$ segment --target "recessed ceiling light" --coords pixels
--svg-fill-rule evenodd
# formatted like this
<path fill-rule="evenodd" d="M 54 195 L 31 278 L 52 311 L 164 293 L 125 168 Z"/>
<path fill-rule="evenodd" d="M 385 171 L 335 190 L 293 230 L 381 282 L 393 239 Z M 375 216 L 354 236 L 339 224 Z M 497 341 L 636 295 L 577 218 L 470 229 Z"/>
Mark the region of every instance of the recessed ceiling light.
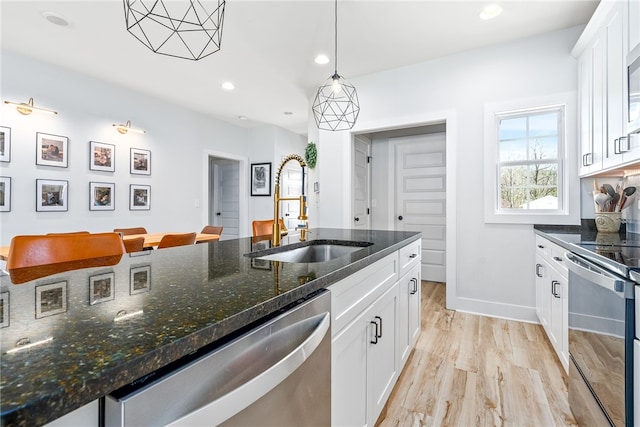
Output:
<path fill-rule="evenodd" d="M 223 89 L 227 90 L 231 90 L 235 89 L 235 85 L 231 82 L 224 82 L 221 86 Z"/>
<path fill-rule="evenodd" d="M 67 26 L 69 25 L 69 21 L 63 16 L 57 13 L 48 11 L 44 11 L 46 12 L 42 12 L 42 16 L 49 21 L 49 22 L 58 26 Z"/>
<path fill-rule="evenodd" d="M 484 7 L 480 14 L 480 19 L 485 20 L 493 19 L 494 18 L 501 14 L 503 8 L 499 5 L 494 3 L 493 4 L 489 4 Z"/>
<path fill-rule="evenodd" d="M 314 62 L 320 65 L 323 65 L 329 63 L 330 59 L 325 55 L 323 54 L 319 54 L 321 55 L 316 56 L 314 60 Z"/>
<path fill-rule="evenodd" d="M 241 115 L 237 117 L 239 118 L 237 119 L 245 121 L 248 120 L 246 116 Z"/>
<path fill-rule="evenodd" d="M 293 112 L 289 111 L 285 111 L 284 114 L 285 115 L 293 115 Z"/>

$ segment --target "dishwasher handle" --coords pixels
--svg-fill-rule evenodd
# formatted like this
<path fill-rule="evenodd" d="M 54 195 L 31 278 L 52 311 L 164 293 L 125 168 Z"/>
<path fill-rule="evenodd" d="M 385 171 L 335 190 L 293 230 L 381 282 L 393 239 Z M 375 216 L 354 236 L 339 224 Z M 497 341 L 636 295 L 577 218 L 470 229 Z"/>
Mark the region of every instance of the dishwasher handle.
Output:
<path fill-rule="evenodd" d="M 607 289 L 617 292 L 624 292 L 626 281 L 591 262 L 570 252 L 565 252 L 565 258 L 568 262 L 568 269 L 582 278 Z"/>
<path fill-rule="evenodd" d="M 304 341 L 292 351 L 262 373 L 217 399 L 190 413 L 168 424 L 167 427 L 191 427 L 195 425 L 218 425 L 241 411 L 259 399 L 273 389 L 288 377 L 310 357 L 323 340 L 330 326 L 330 313 L 326 312 L 319 315 L 322 319 Z M 310 321 L 308 318 L 300 322 Z"/>

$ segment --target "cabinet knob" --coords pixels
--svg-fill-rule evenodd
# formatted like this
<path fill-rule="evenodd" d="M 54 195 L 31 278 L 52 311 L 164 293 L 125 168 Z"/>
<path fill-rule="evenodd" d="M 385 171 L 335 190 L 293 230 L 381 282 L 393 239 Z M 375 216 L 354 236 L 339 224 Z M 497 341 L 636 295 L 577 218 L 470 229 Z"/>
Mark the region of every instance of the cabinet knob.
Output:
<path fill-rule="evenodd" d="M 360 220 L 360 218 L 358 217 L 354 217 L 354 221 L 356 221 L 356 222 Z"/>
<path fill-rule="evenodd" d="M 401 214 L 399 217 L 398 215 L 398 220 L 403 220 L 403 216 Z"/>
<path fill-rule="evenodd" d="M 556 261 L 561 262 L 564 260 L 560 257 L 554 256 L 553 259 Z"/>

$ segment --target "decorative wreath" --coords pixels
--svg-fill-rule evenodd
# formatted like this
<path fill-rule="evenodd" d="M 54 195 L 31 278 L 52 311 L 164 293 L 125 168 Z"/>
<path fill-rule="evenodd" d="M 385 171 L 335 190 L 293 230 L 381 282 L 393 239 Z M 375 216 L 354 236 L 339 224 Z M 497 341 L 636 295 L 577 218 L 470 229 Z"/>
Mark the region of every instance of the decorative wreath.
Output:
<path fill-rule="evenodd" d="M 305 160 L 309 168 L 314 168 L 316 164 L 317 160 L 317 150 L 316 146 L 313 142 L 309 142 L 306 147 L 305 150 Z"/>

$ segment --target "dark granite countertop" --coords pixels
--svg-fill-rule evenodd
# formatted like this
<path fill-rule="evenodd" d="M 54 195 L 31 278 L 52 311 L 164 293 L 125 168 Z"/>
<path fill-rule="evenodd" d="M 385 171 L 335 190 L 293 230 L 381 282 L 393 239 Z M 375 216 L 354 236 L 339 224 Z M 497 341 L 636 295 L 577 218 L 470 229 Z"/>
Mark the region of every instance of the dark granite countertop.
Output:
<path fill-rule="evenodd" d="M 374 244 L 349 255 L 323 263 L 279 263 L 277 270 L 273 262 L 245 257 L 245 253 L 268 247 L 269 241 L 253 242 L 253 238 L 246 238 L 151 251 L 125 255 L 117 265 L 71 271 L 16 285 L 6 276 L 0 277 L 1 313 L 0 405 L 2 425 L 42 425 L 193 352 L 240 331 L 248 325 L 283 308 L 312 293 L 348 276 L 419 238 L 420 233 L 384 231 L 328 229 L 313 229 L 309 239 L 368 241 Z M 44 344 L 9 354 L 19 341 L 32 343 L 47 340 Z M 297 236 L 283 238 L 282 245 L 297 242 Z"/>

